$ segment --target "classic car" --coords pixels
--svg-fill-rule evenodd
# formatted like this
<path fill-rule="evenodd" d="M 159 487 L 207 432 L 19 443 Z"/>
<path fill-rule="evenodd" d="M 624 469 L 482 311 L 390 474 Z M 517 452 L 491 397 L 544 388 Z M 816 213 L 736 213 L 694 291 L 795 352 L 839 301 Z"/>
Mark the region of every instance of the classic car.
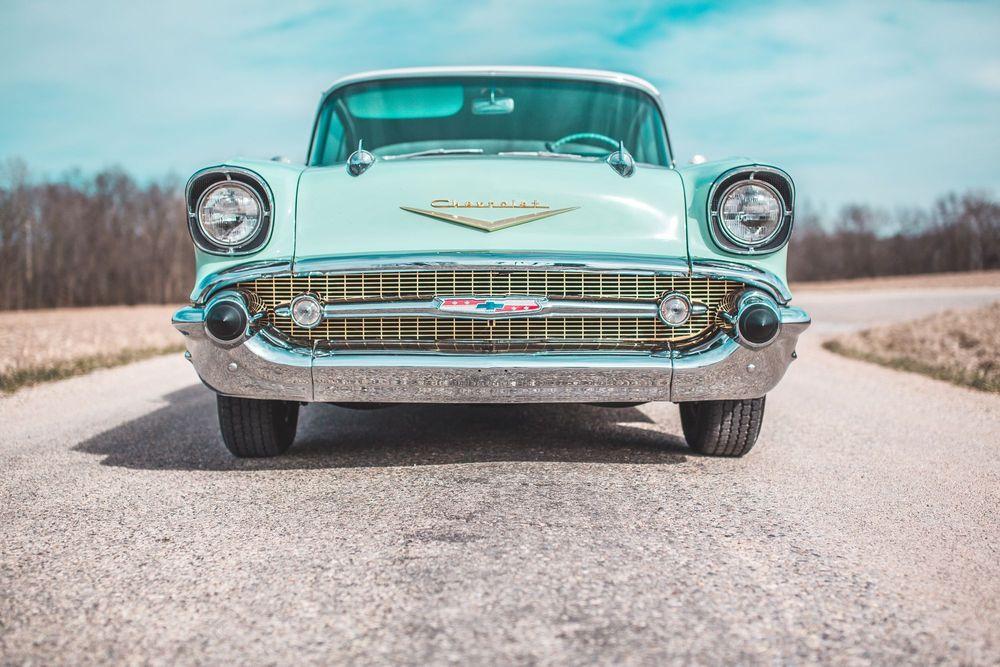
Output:
<path fill-rule="evenodd" d="M 649 82 L 621 73 L 557 68 L 477 67 L 392 70 L 361 74 L 337 81 L 321 98 L 305 162 L 235 160 L 200 170 L 186 184 L 187 219 L 197 258 L 191 304 L 175 313 L 172 324 L 186 337 L 187 355 L 203 382 L 216 393 L 223 442 L 236 457 L 279 456 L 293 443 L 300 406 L 321 401 L 358 409 L 402 403 L 589 403 L 613 407 L 661 400 L 678 403 L 684 436 L 695 453 L 740 457 L 752 448 L 760 430 L 766 397 L 795 357 L 796 340 L 811 320 L 791 299 L 785 276 L 787 244 L 792 231 L 795 193 L 791 177 L 779 168 L 742 158 L 677 165 L 670 143 L 660 96 Z"/>

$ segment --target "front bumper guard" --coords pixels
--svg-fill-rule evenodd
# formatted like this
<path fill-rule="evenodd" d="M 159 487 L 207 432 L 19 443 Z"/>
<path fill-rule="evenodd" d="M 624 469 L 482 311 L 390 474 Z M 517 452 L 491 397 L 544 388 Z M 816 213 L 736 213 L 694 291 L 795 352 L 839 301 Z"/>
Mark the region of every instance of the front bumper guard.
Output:
<path fill-rule="evenodd" d="M 173 325 L 186 336 L 188 355 L 203 382 L 218 393 L 237 397 L 314 402 L 481 403 L 507 403 L 688 401 L 755 398 L 764 395 L 776 385 L 795 356 L 795 342 L 811 321 L 801 308 L 784 306 L 778 308 L 782 326 L 777 338 L 768 347 L 749 349 L 722 332 L 699 348 L 678 353 L 559 353 L 509 354 L 379 353 L 329 352 L 290 347 L 264 330 L 251 336 L 240 344 L 226 349 L 212 342 L 205 333 L 203 308 L 183 308 L 174 315 Z"/>

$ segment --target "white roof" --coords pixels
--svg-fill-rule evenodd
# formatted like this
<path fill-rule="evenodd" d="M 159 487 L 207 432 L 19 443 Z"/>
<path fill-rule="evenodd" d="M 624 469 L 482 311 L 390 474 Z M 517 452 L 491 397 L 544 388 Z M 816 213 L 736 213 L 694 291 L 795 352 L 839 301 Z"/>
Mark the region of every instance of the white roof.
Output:
<path fill-rule="evenodd" d="M 659 99 L 659 93 L 655 87 L 644 79 L 631 75 L 612 71 L 556 67 L 512 66 L 464 66 L 462 67 L 433 67 L 392 69 L 364 72 L 351 75 L 335 81 L 326 93 L 349 84 L 365 81 L 384 79 L 436 76 L 442 77 L 471 75 L 490 76 L 514 76 L 548 78 L 560 78 L 609 82 L 641 89 Z"/>

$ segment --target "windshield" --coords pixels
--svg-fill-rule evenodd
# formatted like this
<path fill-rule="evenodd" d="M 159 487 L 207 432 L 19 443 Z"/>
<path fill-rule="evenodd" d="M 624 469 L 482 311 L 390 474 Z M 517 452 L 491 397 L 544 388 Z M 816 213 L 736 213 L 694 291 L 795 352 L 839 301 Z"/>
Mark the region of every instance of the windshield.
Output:
<path fill-rule="evenodd" d="M 647 93 L 635 88 L 599 82 L 521 77 L 459 77 L 411 78 L 358 83 L 341 88 L 327 97 L 320 111 L 310 157 L 310 165 L 320 166 L 343 163 L 361 140 L 365 148 L 384 160 L 449 155 L 479 155 L 581 159 L 600 159 L 617 149 L 620 140 L 637 162 L 667 167 L 668 161 L 664 123 L 656 103 Z"/>

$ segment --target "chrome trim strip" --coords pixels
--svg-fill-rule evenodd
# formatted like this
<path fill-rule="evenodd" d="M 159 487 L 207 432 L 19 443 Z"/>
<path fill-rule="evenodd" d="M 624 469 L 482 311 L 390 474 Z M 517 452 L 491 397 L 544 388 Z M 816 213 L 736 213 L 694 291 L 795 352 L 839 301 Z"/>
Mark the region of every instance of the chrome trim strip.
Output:
<path fill-rule="evenodd" d="M 478 320 L 491 319 L 523 319 L 543 317 L 623 317 L 656 318 L 658 309 L 657 304 L 646 302 L 604 302 L 553 300 L 529 296 L 510 296 L 505 298 L 515 299 L 520 298 L 532 299 L 538 302 L 540 310 L 526 312 L 522 311 L 502 313 L 471 313 L 458 311 L 442 310 L 439 306 L 440 299 L 423 301 L 329 304 L 324 307 L 324 319 L 345 319 L 371 317 L 415 316 Z M 290 308 L 283 306 L 275 309 L 275 314 L 281 317 L 290 317 Z M 457 295 L 453 298 L 467 298 L 490 299 L 490 295 L 480 296 Z"/>
<path fill-rule="evenodd" d="M 689 274 L 689 265 L 685 258 L 659 258 L 646 256 L 582 253 L 500 253 L 485 251 L 461 251 L 419 254 L 401 253 L 390 253 L 375 255 L 301 259 L 294 261 L 293 270 L 295 274 L 347 273 L 360 272 L 479 269 L 518 270 L 539 269 L 561 271 L 678 275 Z"/>
<path fill-rule="evenodd" d="M 251 263 L 230 268 L 204 278 L 196 289 L 195 305 L 201 305 L 213 291 L 236 282 L 247 282 L 259 278 L 280 275 L 298 275 L 363 272 L 478 269 L 489 270 L 529 270 L 570 271 L 596 273 L 621 273 L 643 275 L 667 275 L 734 280 L 761 289 L 771 295 L 782 305 L 791 300 L 791 293 L 784 281 L 772 272 L 732 261 L 694 260 L 689 264 L 686 258 L 665 258 L 635 255 L 554 253 L 504 253 L 469 251 L 419 254 L 404 253 L 314 258 L 279 262 Z"/>
<path fill-rule="evenodd" d="M 250 262 L 226 268 L 220 271 L 203 277 L 195 287 L 192 296 L 192 303 L 197 306 L 204 305 L 211 294 L 218 290 L 238 282 L 248 281 L 273 275 L 289 274 L 292 270 L 291 260 L 268 260 Z"/>
<path fill-rule="evenodd" d="M 691 276 L 698 278 L 711 278 L 733 280 L 745 283 L 749 286 L 759 288 L 775 298 L 779 304 L 786 305 L 793 297 L 787 284 L 775 274 L 765 269 L 749 266 L 741 263 L 716 260 L 693 260 L 691 264 L 692 268 Z"/>
<path fill-rule="evenodd" d="M 427 339 L 394 339 L 392 343 L 399 343 L 399 348 L 378 350 L 367 347 L 330 347 L 321 341 L 316 342 L 314 352 L 316 358 L 346 354 L 375 354 L 398 355 L 416 354 L 420 356 L 433 355 L 452 357 L 462 354 L 471 354 L 483 357 L 526 354 L 563 355 L 590 354 L 604 356 L 609 355 L 634 354 L 646 356 L 668 354 L 667 343 L 655 349 L 648 349 L 633 347 L 597 347 L 602 343 L 608 343 L 608 339 L 576 339 L 571 342 L 575 347 L 568 349 L 554 349 L 568 344 L 564 339 L 538 338 L 516 338 L 504 339 L 503 344 L 528 346 L 533 345 L 542 346 L 538 349 L 508 350 L 477 350 L 475 346 L 491 343 L 482 339 L 457 338 L 448 340 L 449 344 L 470 346 L 465 350 L 443 349 L 439 347 L 427 349 Z M 548 344 L 551 349 L 543 349 Z"/>

